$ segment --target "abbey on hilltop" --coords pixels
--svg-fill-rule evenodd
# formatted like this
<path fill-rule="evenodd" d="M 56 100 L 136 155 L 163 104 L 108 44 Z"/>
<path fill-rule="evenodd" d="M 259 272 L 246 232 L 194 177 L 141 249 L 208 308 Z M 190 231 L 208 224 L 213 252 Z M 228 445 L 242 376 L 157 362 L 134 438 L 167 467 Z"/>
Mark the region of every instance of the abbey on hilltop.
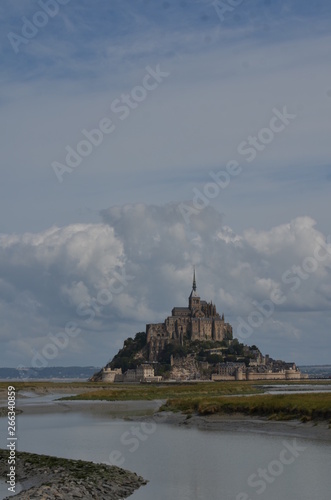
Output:
<path fill-rule="evenodd" d="M 194 269 L 192 290 L 188 299 L 188 307 L 174 307 L 171 314 L 161 323 L 146 324 L 146 332 L 137 332 L 134 338 L 129 337 L 124 341 L 124 345 L 108 364 L 91 378 L 92 381 L 139 383 L 168 381 L 203 380 L 221 381 L 240 380 L 293 380 L 300 379 L 305 377 L 293 362 L 272 359 L 268 354 L 263 355 L 256 345 L 244 345 L 234 338 L 231 325 L 225 322 L 224 314 L 220 315 L 213 303 L 201 300 L 197 291 L 195 271 Z"/>
<path fill-rule="evenodd" d="M 167 317 L 163 323 L 149 324 L 146 325 L 147 342 L 149 353 L 149 361 L 157 361 L 159 355 L 168 343 L 178 343 L 183 346 L 185 340 L 196 341 L 194 340 L 203 341 L 207 340 L 216 341 L 231 340 L 233 337 L 231 325 L 225 322 L 223 313 L 221 317 L 216 311 L 216 307 L 212 302 L 208 303 L 201 299 L 197 291 L 195 272 L 194 270 L 192 291 L 188 299 L 188 307 L 173 307 L 171 316 Z"/>

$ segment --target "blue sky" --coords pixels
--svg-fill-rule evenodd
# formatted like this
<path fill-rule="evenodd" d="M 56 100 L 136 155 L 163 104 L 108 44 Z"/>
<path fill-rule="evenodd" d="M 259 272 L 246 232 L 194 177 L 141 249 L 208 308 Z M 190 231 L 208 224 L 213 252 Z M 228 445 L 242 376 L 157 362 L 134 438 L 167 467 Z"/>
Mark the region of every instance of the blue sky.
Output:
<path fill-rule="evenodd" d="M 320 237 L 326 240 L 330 232 L 330 117 L 331 105 L 330 34 L 331 4 L 326 1 L 244 1 L 226 12 L 222 21 L 211 1 L 70 1 L 64 5 L 55 4 L 58 12 L 25 43 L 20 43 L 15 54 L 7 34 L 22 35 L 23 26 L 42 10 L 38 1 L 3 0 L 0 9 L 3 28 L 0 46 L 2 67 L 1 96 L 2 179 L 0 189 L 1 230 L 0 302 L 4 323 L 1 333 L 7 365 L 30 364 L 33 350 L 42 349 L 48 332 L 57 332 L 74 316 L 80 300 L 91 300 L 107 278 L 101 274 L 128 267 L 140 281 L 139 298 L 134 283 L 95 319 L 96 324 L 84 325 L 84 333 L 56 356 L 54 364 L 103 364 L 106 343 L 109 356 L 120 347 L 123 338 L 144 328 L 151 319 L 161 321 L 173 306 L 172 297 L 185 302 L 190 290 L 192 264 L 200 265 L 201 288 L 235 323 L 240 314 L 248 314 L 254 300 L 260 300 L 280 283 L 284 271 L 311 254 L 311 243 Z M 291 356 L 302 362 L 326 362 L 330 319 L 329 263 L 325 261 L 277 312 L 277 317 L 265 322 L 252 340 L 273 355 L 286 358 L 283 339 L 291 343 Z M 175 221 L 172 207 L 192 206 L 196 191 L 202 192 L 211 181 L 210 172 L 223 171 L 231 160 L 239 163 L 240 171 L 197 215 L 195 230 L 182 217 Z M 86 131 L 94 130 L 105 118 L 112 120 L 115 129 L 70 172 L 65 172 L 60 183 L 51 165 L 65 162 L 66 146 L 76 150 Z M 269 127 L 275 110 L 285 109 L 294 117 L 250 162 L 238 151 L 240 144 Z M 135 106 L 124 120 L 111 109 L 112 103 L 141 85 L 149 69 L 158 68 L 168 75 Z M 245 281 L 229 269 L 210 272 L 220 267 L 219 252 L 235 267 L 250 269 L 250 278 Z M 152 237 L 150 245 L 160 245 L 147 263 L 141 258 L 148 250 L 140 239 Z M 101 247 L 115 253 L 110 261 L 91 243 L 100 231 Z M 159 278 L 169 272 L 180 273 L 181 281 L 169 279 L 159 291 Z M 283 239 L 289 228 L 301 227 L 304 238 L 294 229 L 290 243 Z M 139 309 L 138 320 L 126 312 L 124 304 Z M 263 242 L 277 239 L 278 256 Z M 70 240 L 82 232 L 85 247 Z M 170 234 L 177 245 L 177 252 L 165 243 Z M 249 236 L 253 231 L 262 246 L 258 248 Z M 312 303 L 314 311 L 304 314 L 302 310 Z M 314 341 L 309 334 L 318 321 Z M 139 230 L 133 242 L 131 233 L 136 226 Z M 164 227 L 161 232 L 155 228 L 156 220 Z M 108 242 L 102 238 L 113 227 Z M 57 238 L 48 232 L 58 227 Z M 153 272 L 155 282 L 145 275 Z M 206 240 L 205 227 L 211 231 Z M 50 255 L 50 245 L 57 249 Z M 100 341 L 95 348 L 95 334 Z M 149 283 L 150 290 L 140 284 Z"/>

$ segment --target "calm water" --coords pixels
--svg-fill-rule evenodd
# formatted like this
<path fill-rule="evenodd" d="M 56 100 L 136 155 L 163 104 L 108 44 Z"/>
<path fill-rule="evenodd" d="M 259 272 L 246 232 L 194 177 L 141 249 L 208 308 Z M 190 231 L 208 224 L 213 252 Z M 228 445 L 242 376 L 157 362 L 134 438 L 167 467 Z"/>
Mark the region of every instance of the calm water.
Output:
<path fill-rule="evenodd" d="M 129 498 L 133 500 L 278 500 L 330 500 L 331 446 L 316 441 L 297 439 L 296 444 L 305 449 L 293 453 L 286 448 L 292 444 L 294 439 L 248 433 L 237 433 L 206 431 L 162 424 L 144 427 L 140 423 L 70 412 L 44 415 L 19 415 L 17 420 L 18 426 L 18 449 L 22 450 L 59 456 L 108 463 L 110 453 L 117 450 L 125 460 L 121 466 L 136 472 L 150 481 L 147 486 L 141 488 Z M 6 435 L 6 419 L 0 419 L 0 431 L 2 436 Z M 258 478 L 258 469 L 266 469 L 267 479 Z M 252 485 L 247 484 L 251 475 Z M 139 437 L 133 436 L 138 429 Z M 248 496 L 239 496 L 244 492 Z"/>
<path fill-rule="evenodd" d="M 8 489 L 8 485 L 5 480 L 0 480 L 0 499 L 6 498 L 9 494 Z M 22 490 L 21 489 L 17 484 L 16 487 L 15 492 L 18 493 Z"/>
<path fill-rule="evenodd" d="M 306 393 L 327 392 L 331 392 L 331 384 L 327 384 L 323 385 L 322 384 L 316 385 L 311 384 L 307 385 L 302 385 L 298 384 L 294 385 L 289 385 L 283 384 L 281 385 L 273 385 L 263 386 L 265 394 L 295 394 Z"/>
<path fill-rule="evenodd" d="M 50 393 L 42 395 L 38 395 L 33 392 L 27 391 L 20 391 L 17 398 L 18 402 L 18 406 L 21 407 L 27 405 L 37 405 L 45 403 L 50 404 L 56 400 L 65 396 L 70 396 L 78 393 L 65 393 L 67 394 L 59 393 Z"/>

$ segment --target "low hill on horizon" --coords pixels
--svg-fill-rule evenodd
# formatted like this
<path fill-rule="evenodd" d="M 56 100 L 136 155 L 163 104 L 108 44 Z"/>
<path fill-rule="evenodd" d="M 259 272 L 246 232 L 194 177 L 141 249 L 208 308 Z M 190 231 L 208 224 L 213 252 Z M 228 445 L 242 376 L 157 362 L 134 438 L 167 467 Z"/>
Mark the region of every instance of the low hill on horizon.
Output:
<path fill-rule="evenodd" d="M 4 367 L 0 367 L 0 379 L 3 380 L 22 380 L 21 381 L 33 379 L 78 379 L 87 380 L 97 371 L 101 369 L 99 367 L 89 366 L 70 366 L 66 367 L 58 366 L 53 367 L 39 367 L 41 368 L 27 367 L 18 368 Z"/>

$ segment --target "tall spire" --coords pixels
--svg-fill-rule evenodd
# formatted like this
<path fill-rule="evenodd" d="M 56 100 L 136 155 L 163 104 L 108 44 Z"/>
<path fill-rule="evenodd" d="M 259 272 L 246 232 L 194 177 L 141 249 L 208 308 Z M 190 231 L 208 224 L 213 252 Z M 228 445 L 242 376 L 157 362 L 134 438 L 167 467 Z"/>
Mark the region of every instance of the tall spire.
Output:
<path fill-rule="evenodd" d="M 200 298 L 196 290 L 197 289 L 196 282 L 195 268 L 194 266 L 193 278 L 193 282 L 192 289 L 191 293 L 189 297 L 189 308 L 191 311 L 200 309 Z"/>

